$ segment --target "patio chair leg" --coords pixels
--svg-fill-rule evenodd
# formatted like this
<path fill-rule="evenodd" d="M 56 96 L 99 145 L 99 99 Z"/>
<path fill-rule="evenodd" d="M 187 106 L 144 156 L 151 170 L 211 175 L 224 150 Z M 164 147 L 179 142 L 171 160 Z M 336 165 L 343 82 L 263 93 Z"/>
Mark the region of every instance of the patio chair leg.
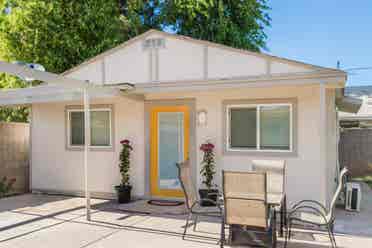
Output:
<path fill-rule="evenodd" d="M 335 246 L 336 248 L 337 246 L 334 233 L 334 220 L 330 225 L 330 229 L 332 236 Z"/>
<path fill-rule="evenodd" d="M 288 239 L 289 241 L 291 239 L 292 231 L 292 221 L 290 221 L 289 226 Z"/>
<path fill-rule="evenodd" d="M 277 237 L 276 222 L 276 217 L 274 214 L 274 219 L 272 220 L 271 227 L 271 240 L 272 244 L 271 244 L 273 248 L 276 248 L 277 244 Z"/>
<path fill-rule="evenodd" d="M 284 207 L 284 203 L 283 203 L 280 209 L 280 237 L 283 237 L 283 231 L 285 223 L 284 222 L 285 217 L 284 216 L 284 211 L 285 213 Z"/>
<path fill-rule="evenodd" d="M 287 218 L 287 199 L 285 195 L 284 198 L 284 202 L 283 206 L 284 204 L 283 210 L 284 208 L 284 217 L 283 215 L 284 219 L 284 226 L 287 227 L 288 227 Z"/>
<path fill-rule="evenodd" d="M 233 234 L 232 225 L 230 225 L 228 226 L 229 230 L 228 243 L 229 244 L 231 245 L 232 244 Z"/>
<path fill-rule="evenodd" d="M 225 223 L 224 218 L 222 218 L 221 225 L 221 230 L 220 243 L 220 247 L 222 248 L 224 247 L 225 239 Z"/>
<path fill-rule="evenodd" d="M 336 240 L 335 239 L 334 231 L 332 229 L 331 232 L 334 244 L 335 248 L 337 248 Z"/>
<path fill-rule="evenodd" d="M 183 239 L 185 239 L 185 237 L 189 223 L 189 220 L 192 214 L 190 212 L 187 216 L 186 223 L 184 228 L 184 232 L 182 238 Z"/>
<path fill-rule="evenodd" d="M 194 233 L 196 230 L 197 225 L 198 221 L 198 217 L 196 214 L 195 216 L 193 228 Z"/>
<path fill-rule="evenodd" d="M 330 225 L 327 225 L 327 229 L 330 241 L 331 241 L 331 244 L 333 248 L 337 248 L 336 245 L 334 241 L 334 237 L 332 232 L 331 229 Z"/>
<path fill-rule="evenodd" d="M 289 224 L 286 229 L 285 238 L 284 248 L 286 248 L 289 240 L 290 238 L 290 232 L 291 224 L 291 220 L 289 220 Z"/>
<path fill-rule="evenodd" d="M 284 244 L 284 248 L 288 247 L 287 246 L 288 240 L 288 228 L 286 228 L 285 236 L 284 239 L 285 237 Z"/>

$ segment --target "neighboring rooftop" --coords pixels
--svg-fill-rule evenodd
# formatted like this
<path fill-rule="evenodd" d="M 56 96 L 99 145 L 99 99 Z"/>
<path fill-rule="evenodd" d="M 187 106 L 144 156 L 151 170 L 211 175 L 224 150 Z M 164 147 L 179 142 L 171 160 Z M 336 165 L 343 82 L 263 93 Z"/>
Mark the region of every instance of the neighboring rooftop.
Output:
<path fill-rule="evenodd" d="M 345 94 L 346 96 L 355 97 L 362 98 L 360 97 L 367 96 L 372 97 L 372 85 L 368 85 L 366 86 L 355 86 L 345 87 Z"/>

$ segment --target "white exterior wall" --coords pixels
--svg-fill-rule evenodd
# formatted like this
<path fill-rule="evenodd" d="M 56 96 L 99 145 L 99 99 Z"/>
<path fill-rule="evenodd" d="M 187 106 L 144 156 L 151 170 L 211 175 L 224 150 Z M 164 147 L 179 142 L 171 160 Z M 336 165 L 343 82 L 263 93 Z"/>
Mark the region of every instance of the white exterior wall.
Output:
<path fill-rule="evenodd" d="M 150 78 L 151 69 L 150 62 L 150 56 L 147 52 L 143 52 L 143 50 L 141 42 L 136 42 L 129 45 L 126 49 L 122 49 L 104 58 L 105 81 L 109 83 L 134 83 L 132 82 L 140 83 L 147 82 Z M 102 63 L 102 60 L 100 60 L 94 63 Z"/>
<path fill-rule="evenodd" d="M 200 41 L 190 41 L 189 39 L 175 36 L 170 36 L 163 33 L 152 33 L 147 36 L 129 43 L 124 47 L 106 55 L 107 56 L 101 56 L 87 64 L 72 71 L 66 76 L 78 79 L 87 80 L 99 83 L 105 82 L 110 84 L 129 83 L 139 84 L 143 83 L 166 82 L 230 78 L 256 77 L 280 74 L 311 72 L 313 68 L 292 62 L 285 62 L 281 60 L 255 53 L 251 53 L 240 50 L 213 44 Z M 144 48 L 143 43 L 145 39 L 160 39 L 164 39 L 164 47 L 154 49 Z"/>
<path fill-rule="evenodd" d="M 285 159 L 287 163 L 287 189 L 290 201 L 305 199 L 311 199 L 328 202 L 333 180 L 333 167 L 336 157 L 334 149 L 335 137 L 333 132 L 327 133 L 326 142 L 326 161 L 321 161 L 320 142 L 320 93 L 319 86 L 293 86 L 291 87 L 276 87 L 252 88 L 216 91 L 212 88 L 205 92 L 184 92 L 164 94 L 147 94 L 145 100 L 158 99 L 171 99 L 194 98 L 196 102 L 196 110 L 208 110 L 208 125 L 196 129 L 197 140 L 196 144 L 190 144 L 197 147 L 208 138 L 216 144 L 217 165 L 219 169 L 251 170 L 251 159 Z M 151 34 L 128 44 L 122 48 L 98 58 L 70 72 L 67 76 L 83 80 L 88 80 L 99 83 L 122 83 L 126 82 L 138 84 L 145 83 L 192 80 L 257 76 L 266 76 L 273 74 L 308 72 L 313 68 L 301 64 L 236 50 L 193 41 L 183 38 L 178 38 L 158 33 Z M 232 99 L 261 99 L 294 98 L 298 98 L 297 119 L 297 155 L 277 157 L 238 155 L 227 155 L 223 153 L 223 117 L 222 101 Z M 77 103 L 61 103 L 57 104 L 33 104 L 32 155 L 32 189 L 49 189 L 59 191 L 76 191 L 83 190 L 83 152 L 67 151 L 65 147 L 65 106 Z M 115 140 L 115 152 L 99 151 L 90 152 L 90 187 L 93 192 L 106 193 L 113 193 L 113 186 L 119 182 L 118 162 L 119 152 L 119 141 L 124 138 L 129 138 L 134 141 L 135 150 L 132 162 L 132 182 L 134 186 L 134 195 L 140 196 L 145 194 L 145 155 L 144 115 L 144 102 L 129 100 L 123 97 L 95 103 L 114 104 Z M 333 90 L 327 90 L 327 122 L 328 130 L 333 130 L 334 96 Z M 153 49 L 143 49 L 143 39 L 160 37 L 165 38 L 165 48 Z M 201 159 L 201 153 L 196 148 L 198 164 Z M 220 182 L 220 172 L 216 180 Z"/>
<path fill-rule="evenodd" d="M 203 78 L 203 46 L 196 44 L 191 44 L 187 41 L 171 39 L 166 39 L 166 48 L 158 50 L 158 60 L 154 60 L 154 64 L 153 69 L 154 71 L 158 70 L 158 78 L 154 77 L 154 80 L 165 81 L 178 80 L 182 80 L 199 79 Z M 177 56 L 175 59 L 174 52 L 177 51 Z M 156 71 L 155 74 L 156 77 Z"/>
<path fill-rule="evenodd" d="M 216 146 L 216 157 L 218 172 L 215 180 L 219 185 L 221 181 L 221 169 L 245 171 L 251 170 L 251 159 L 285 159 L 287 163 L 287 189 L 289 201 L 293 202 L 302 199 L 312 199 L 324 202 L 328 202 L 334 175 L 335 152 L 333 138 L 333 134 L 329 133 L 327 147 L 327 168 L 323 167 L 320 161 L 319 136 L 319 87 L 278 87 L 276 88 L 246 89 L 203 92 L 194 93 L 154 94 L 146 95 L 146 100 L 159 100 L 191 98 L 196 99 L 196 110 L 206 110 L 208 121 L 206 126 L 197 126 L 196 135 L 196 144 L 189 144 L 198 147 L 207 140 L 211 140 Z M 269 99 L 274 98 L 297 98 L 297 155 L 293 156 L 267 157 L 264 153 L 260 156 L 252 156 L 248 154 L 232 155 L 224 154 L 223 141 L 223 119 L 224 121 L 222 101 L 232 99 Z M 65 105 L 77 105 L 76 101 L 66 104 L 33 104 L 32 155 L 32 188 L 36 189 L 73 192 L 83 190 L 83 151 L 66 151 L 65 118 Z M 89 155 L 89 178 L 91 191 L 106 195 L 114 193 L 113 186 L 119 182 L 120 177 L 117 165 L 120 148 L 119 141 L 124 138 L 128 138 L 134 142 L 134 149 L 132 161 L 132 182 L 134 186 L 134 195 L 142 197 L 145 193 L 145 160 L 145 156 L 144 117 L 144 106 L 142 102 L 120 98 L 116 99 L 94 102 L 94 104 L 113 104 L 114 106 L 115 151 L 92 151 Z M 202 159 L 202 154 L 197 148 L 197 165 Z M 330 92 L 326 97 L 330 103 L 334 95 Z M 330 111 L 333 105 L 328 103 Z M 200 184 L 201 178 L 197 175 Z"/>
<path fill-rule="evenodd" d="M 68 105 L 79 105 L 82 103 L 76 102 L 68 103 L 42 104 L 33 104 L 32 109 L 32 189 L 37 190 L 47 190 L 68 192 L 84 191 L 84 178 L 83 151 L 72 151 L 66 149 L 66 118 L 65 107 Z M 120 140 L 127 138 L 132 141 L 135 151 L 131 160 L 132 164 L 131 172 L 134 189 L 134 195 L 144 195 L 144 186 L 143 182 L 144 174 L 144 124 L 143 120 L 144 112 L 144 103 L 123 98 L 117 98 L 92 103 L 95 104 L 113 104 L 114 137 L 113 141 L 114 147 L 114 151 L 93 151 L 89 152 L 89 179 L 90 189 L 92 192 L 105 193 L 114 193 L 113 186 L 120 182 L 120 177 L 118 165 L 120 148 Z"/>
<path fill-rule="evenodd" d="M 79 70 L 73 72 L 66 77 L 68 77 L 78 79 L 88 80 L 95 83 L 102 83 L 102 80 L 104 76 L 102 70 L 102 61 L 97 61 L 99 62 L 88 64 L 87 66 L 83 67 Z"/>
<path fill-rule="evenodd" d="M 285 159 L 287 162 L 287 183 L 286 187 L 290 202 L 302 199 L 312 199 L 324 202 L 327 200 L 326 169 L 320 161 L 320 153 L 319 144 L 320 140 L 319 131 L 319 121 L 320 117 L 319 110 L 319 87 L 278 87 L 276 88 L 246 89 L 191 93 L 167 94 L 153 94 L 147 95 L 146 99 L 161 99 L 196 98 L 196 110 L 207 110 L 208 121 L 207 125 L 202 127 L 197 127 L 197 147 L 207 140 L 211 140 L 216 146 L 216 158 L 218 170 L 216 182 L 220 185 L 221 179 L 221 169 L 231 170 L 246 171 L 251 170 L 251 161 L 254 159 Z M 223 141 L 223 120 L 225 120 L 223 113 L 222 101 L 232 99 L 261 99 L 284 98 L 291 98 L 296 97 L 298 101 L 297 116 L 297 155 L 293 156 L 267 157 L 263 152 L 262 156 L 250 156 L 249 153 L 242 155 L 230 155 L 224 154 Z M 198 150 L 197 159 L 199 165 L 202 158 L 202 153 Z M 334 159 L 330 155 L 329 160 L 334 162 Z M 200 176 L 197 181 L 201 182 Z M 198 167 L 196 171 L 201 171 Z"/>

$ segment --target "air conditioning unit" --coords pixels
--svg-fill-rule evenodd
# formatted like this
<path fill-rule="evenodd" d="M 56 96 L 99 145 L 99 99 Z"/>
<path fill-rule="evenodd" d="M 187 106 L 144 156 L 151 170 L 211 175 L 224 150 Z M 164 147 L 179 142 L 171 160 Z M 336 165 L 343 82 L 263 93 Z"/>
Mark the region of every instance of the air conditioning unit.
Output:
<path fill-rule="evenodd" d="M 349 211 L 358 211 L 359 213 L 360 209 L 361 198 L 362 196 L 361 187 L 359 183 L 349 182 L 350 183 L 346 183 L 346 199 L 345 209 Z"/>

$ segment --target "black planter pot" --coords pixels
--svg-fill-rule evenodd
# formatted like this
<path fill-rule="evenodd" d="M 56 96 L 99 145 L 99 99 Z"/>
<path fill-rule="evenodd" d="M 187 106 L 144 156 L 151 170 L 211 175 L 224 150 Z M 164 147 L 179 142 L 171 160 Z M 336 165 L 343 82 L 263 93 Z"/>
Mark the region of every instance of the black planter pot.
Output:
<path fill-rule="evenodd" d="M 208 199 L 214 201 L 212 202 L 217 202 L 218 196 L 218 189 L 199 189 L 199 194 L 201 201 L 201 206 L 206 206 L 204 207 L 211 206 L 215 206 L 217 205 L 209 201 L 204 201 L 201 199 Z"/>
<path fill-rule="evenodd" d="M 129 203 L 131 200 L 131 194 L 132 186 L 126 186 L 118 185 L 120 186 L 115 186 L 115 189 L 117 193 L 118 201 L 119 204 L 125 203 Z"/>

